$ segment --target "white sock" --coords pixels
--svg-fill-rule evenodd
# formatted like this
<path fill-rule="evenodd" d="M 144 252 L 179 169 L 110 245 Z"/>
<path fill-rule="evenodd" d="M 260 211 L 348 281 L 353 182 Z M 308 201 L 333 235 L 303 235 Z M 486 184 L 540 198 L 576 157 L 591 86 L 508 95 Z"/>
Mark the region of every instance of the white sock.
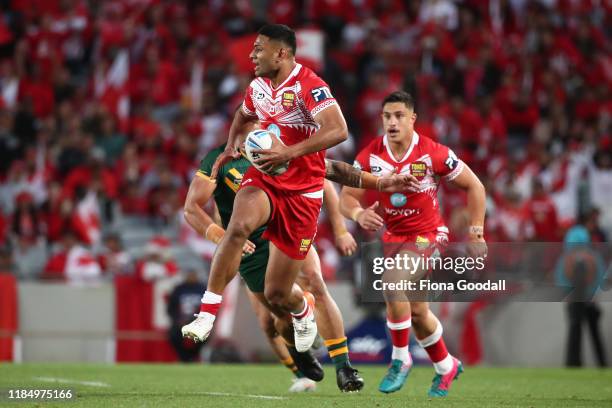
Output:
<path fill-rule="evenodd" d="M 201 303 L 210 303 L 208 304 L 221 303 L 222 301 L 222 295 L 219 295 L 209 291 L 205 291 L 205 292 L 201 300 Z"/>
<path fill-rule="evenodd" d="M 410 355 L 408 346 L 404 347 L 397 347 L 393 346 L 392 355 L 392 360 L 400 360 L 405 365 L 412 365 L 412 360 L 411 355 Z"/>
<path fill-rule="evenodd" d="M 438 362 L 433 363 L 434 368 L 436 373 L 442 375 L 448 374 L 452 369 L 453 367 L 453 358 L 449 353 L 444 359 Z"/>

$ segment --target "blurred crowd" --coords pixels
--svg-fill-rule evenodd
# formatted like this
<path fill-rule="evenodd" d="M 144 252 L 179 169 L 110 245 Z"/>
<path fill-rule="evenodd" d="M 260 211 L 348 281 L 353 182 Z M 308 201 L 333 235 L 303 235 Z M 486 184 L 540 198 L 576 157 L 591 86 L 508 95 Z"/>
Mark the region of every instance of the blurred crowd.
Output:
<path fill-rule="evenodd" d="M 381 0 L 170 1 L 158 0 L 17 0 L 1 2 L 0 37 L 0 233 L 2 269 L 34 250 L 44 255 L 41 269 L 24 275 L 68 278 L 71 259 L 85 276 L 119 272 L 123 267 L 99 257 L 111 253 L 122 259 L 121 229 L 110 234 L 107 227 L 122 217 L 139 217 L 156 226 L 180 225 L 186 190 L 203 154 L 226 139 L 232 115 L 242 98 L 252 74 L 238 69 L 228 50 L 243 36 L 252 34 L 266 21 L 319 30 L 324 34 L 322 75 L 341 104 L 351 132 L 350 141 L 328 153 L 336 158 L 351 162 L 357 150 L 379 135 L 381 100 L 391 91 L 404 88 L 417 98 L 417 131 L 452 147 L 480 176 L 489 191 L 487 234 L 488 241 L 560 241 L 566 228 L 578 222 L 585 223 L 597 241 L 612 233 L 612 49 L 612 4 L 603 0 L 429 0 L 415 1 Z M 441 203 L 455 239 L 460 239 L 467 224 L 463 195 L 443 187 Z M 321 226 L 319 238 L 327 278 L 333 278 L 338 259 L 330 227 Z"/>

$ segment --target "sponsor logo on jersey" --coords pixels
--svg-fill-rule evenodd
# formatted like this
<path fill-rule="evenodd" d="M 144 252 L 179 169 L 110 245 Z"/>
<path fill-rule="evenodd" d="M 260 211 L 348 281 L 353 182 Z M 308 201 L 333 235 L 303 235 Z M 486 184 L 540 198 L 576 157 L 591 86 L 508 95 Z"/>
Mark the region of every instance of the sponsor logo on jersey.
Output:
<path fill-rule="evenodd" d="M 421 210 L 419 209 L 413 209 L 407 208 L 399 209 L 389 208 L 385 208 L 385 212 L 387 215 L 396 216 L 400 215 L 403 216 L 407 217 L 420 214 Z"/>
<path fill-rule="evenodd" d="M 302 239 L 301 242 L 299 250 L 299 252 L 306 252 L 309 250 L 312 240 L 313 239 Z"/>
<path fill-rule="evenodd" d="M 292 109 L 295 105 L 296 93 L 290 90 L 288 91 L 283 92 L 282 97 L 282 104 L 285 109 L 288 110 Z"/>
<path fill-rule="evenodd" d="M 412 175 L 419 180 L 421 180 L 426 176 L 427 172 L 427 164 L 421 161 L 417 161 L 410 164 L 410 174 Z"/>
<path fill-rule="evenodd" d="M 254 92 L 255 96 L 254 94 L 256 100 L 263 100 L 265 98 L 265 94 L 263 92 L 255 91 Z"/>
<path fill-rule="evenodd" d="M 371 166 L 371 170 L 372 174 L 376 175 L 380 175 L 382 172 L 382 168 L 383 167 L 374 165 L 375 166 Z"/>
<path fill-rule="evenodd" d="M 403 207 L 407 202 L 407 198 L 405 195 L 398 193 L 394 193 L 390 198 L 391 204 L 395 207 Z"/>
<path fill-rule="evenodd" d="M 458 165 L 459 162 L 457 157 L 454 152 L 450 149 L 448 151 L 448 156 L 446 160 L 445 159 L 445 164 L 450 170 L 454 170 Z"/>
<path fill-rule="evenodd" d="M 278 137 L 276 138 L 280 138 L 281 132 L 280 133 L 280 128 L 275 124 L 271 124 L 267 127 L 267 131 L 273 133 Z"/>
<path fill-rule="evenodd" d="M 329 99 L 333 98 L 333 97 L 328 87 L 324 86 L 322 87 L 316 88 L 311 90 L 311 93 L 315 102 L 319 103 L 327 99 Z"/>

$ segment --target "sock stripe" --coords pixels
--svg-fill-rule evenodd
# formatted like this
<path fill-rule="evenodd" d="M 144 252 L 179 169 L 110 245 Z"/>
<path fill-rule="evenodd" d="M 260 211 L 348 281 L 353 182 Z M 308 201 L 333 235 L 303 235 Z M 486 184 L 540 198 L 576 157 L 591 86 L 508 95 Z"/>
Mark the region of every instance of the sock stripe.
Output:
<path fill-rule="evenodd" d="M 407 320 L 394 322 L 390 320 L 387 320 L 387 327 L 392 330 L 402 330 L 411 328 L 411 320 L 409 317 Z"/>
<path fill-rule="evenodd" d="M 339 345 L 347 341 L 347 337 L 344 337 L 340 338 L 324 340 L 324 345 L 329 348 L 330 347 L 335 345 Z"/>
<path fill-rule="evenodd" d="M 344 347 L 347 347 L 347 345 L 346 341 L 332 346 L 329 346 L 327 347 L 328 351 L 329 352 L 340 349 Z"/>
<path fill-rule="evenodd" d="M 442 337 L 443 331 L 443 327 L 439 321 L 437 321 L 437 325 L 436 328 L 433 333 L 425 338 L 421 339 L 417 338 L 417 342 L 424 348 L 426 348 L 438 342 Z"/>
<path fill-rule="evenodd" d="M 212 304 L 206 303 L 202 303 L 200 307 L 200 312 L 205 313 L 209 313 L 215 317 L 219 310 L 220 309 L 221 303 L 216 303 Z"/>
<path fill-rule="evenodd" d="M 332 358 L 342 354 L 348 354 L 349 350 L 346 346 L 335 350 L 330 350 L 329 352 L 329 356 Z"/>
<path fill-rule="evenodd" d="M 302 311 L 295 313 L 291 312 L 291 315 L 297 319 L 301 319 L 308 315 L 308 314 L 310 310 L 310 305 L 304 296 L 304 308 Z"/>

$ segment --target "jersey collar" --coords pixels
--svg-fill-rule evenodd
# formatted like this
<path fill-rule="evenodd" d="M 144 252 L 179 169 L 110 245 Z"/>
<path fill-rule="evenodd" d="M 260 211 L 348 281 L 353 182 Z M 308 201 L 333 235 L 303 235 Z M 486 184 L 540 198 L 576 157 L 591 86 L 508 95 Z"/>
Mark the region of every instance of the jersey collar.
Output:
<path fill-rule="evenodd" d="M 280 89 L 287 84 L 288 81 L 297 75 L 300 71 L 302 67 L 301 63 L 296 63 L 296 65 L 287 78 L 277 87 L 273 87 L 271 81 L 270 82 L 270 88 L 274 91 L 276 91 Z"/>
<path fill-rule="evenodd" d="M 397 163 L 401 163 L 403 162 L 408 158 L 419 141 L 419 136 L 416 131 L 413 131 L 413 135 L 411 143 L 407 151 L 401 160 L 396 160 L 390 147 L 388 141 L 388 139 L 386 133 L 383 137 L 383 143 L 387 150 L 387 152 L 389 156 L 393 161 Z"/>

